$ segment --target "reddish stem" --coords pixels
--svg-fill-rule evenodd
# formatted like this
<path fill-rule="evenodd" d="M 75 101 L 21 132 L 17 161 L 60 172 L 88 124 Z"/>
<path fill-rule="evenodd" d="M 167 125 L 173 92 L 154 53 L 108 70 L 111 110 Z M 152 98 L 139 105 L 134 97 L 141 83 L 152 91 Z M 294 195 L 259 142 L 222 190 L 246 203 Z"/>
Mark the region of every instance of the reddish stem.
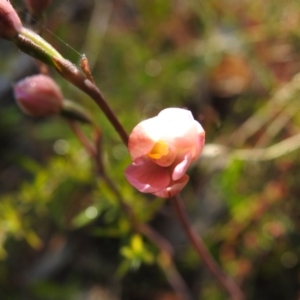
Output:
<path fill-rule="evenodd" d="M 119 191 L 112 180 L 106 175 L 101 158 L 101 131 L 97 128 L 95 131 L 95 135 L 94 144 L 92 144 L 82 131 L 76 122 L 70 121 L 69 123 L 74 133 L 81 142 L 95 163 L 96 171 L 97 175 L 101 178 L 116 196 L 120 205 L 129 218 L 134 230 L 141 233 L 156 245 L 161 252 L 165 259 L 164 258 L 165 263 L 160 264 L 162 269 L 163 269 L 167 279 L 175 291 L 180 295 L 182 300 L 191 300 L 192 298 L 190 294 L 189 289 L 186 285 L 180 274 L 177 270 L 172 258 L 174 253 L 172 245 L 162 236 L 147 224 L 144 224 L 137 221 L 133 211 L 124 201 Z"/>
<path fill-rule="evenodd" d="M 55 66 L 57 70 L 61 75 L 61 76 L 91 97 L 96 103 L 102 111 L 106 116 L 117 132 L 126 146 L 128 145 L 128 135 L 126 131 L 102 94 L 99 88 L 92 82 L 83 75 L 78 69 L 78 68 L 69 61 L 65 59 L 56 57 L 52 57 Z"/>
<path fill-rule="evenodd" d="M 186 233 L 189 240 L 207 268 L 212 274 L 216 279 L 221 286 L 227 291 L 230 296 L 232 300 L 241 300 L 245 299 L 245 298 L 241 290 L 238 286 L 229 276 L 225 274 L 216 262 L 206 247 L 202 239 L 199 235 L 191 225 L 182 200 L 181 196 L 179 194 L 172 198 L 172 202 L 174 209 L 181 224 Z"/>
<path fill-rule="evenodd" d="M 93 157 L 96 155 L 96 151 L 94 146 L 86 136 L 81 130 L 76 121 L 69 121 L 70 126 L 77 137 L 83 145 L 86 150 L 89 154 L 89 155 Z"/>

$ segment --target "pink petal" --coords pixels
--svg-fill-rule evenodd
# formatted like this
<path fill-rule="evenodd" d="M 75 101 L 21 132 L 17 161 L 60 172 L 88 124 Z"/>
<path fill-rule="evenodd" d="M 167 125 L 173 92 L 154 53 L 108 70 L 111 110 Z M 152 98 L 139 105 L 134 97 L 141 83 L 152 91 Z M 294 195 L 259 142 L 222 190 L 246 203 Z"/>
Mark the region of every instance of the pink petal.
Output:
<path fill-rule="evenodd" d="M 165 118 L 174 118 L 178 120 L 179 119 L 184 119 L 188 121 L 194 120 L 194 119 L 190 111 L 186 109 L 178 108 L 166 108 L 159 113 L 158 116 Z"/>
<path fill-rule="evenodd" d="M 135 159 L 145 155 L 150 152 L 154 145 L 159 139 L 159 135 L 160 131 L 158 127 L 159 127 L 159 123 L 157 121 L 157 117 L 156 117 L 143 121 L 136 126 L 134 128 L 129 137 L 128 148 L 132 159 L 135 160 Z"/>
<path fill-rule="evenodd" d="M 168 169 L 157 165 L 149 159 L 143 158 L 139 158 L 134 161 L 134 163 L 127 167 L 125 171 L 125 175 L 130 184 L 132 184 L 135 188 L 144 193 L 154 193 L 159 191 L 167 187 L 171 181 Z"/>
<path fill-rule="evenodd" d="M 169 108 L 165 109 L 159 113 L 158 118 L 162 120 L 161 123 L 163 123 L 162 129 L 160 130 L 161 134 L 161 139 L 168 141 L 173 144 L 177 148 L 186 149 L 194 146 L 195 142 L 195 138 L 197 134 L 196 126 L 195 125 L 195 121 L 190 111 L 185 109 L 175 108 Z"/>
<path fill-rule="evenodd" d="M 174 196 L 180 192 L 184 187 L 187 183 L 189 179 L 189 176 L 185 174 L 179 179 L 181 180 L 173 181 L 170 186 L 162 190 L 155 193 L 153 194 L 159 197 L 165 198 L 169 198 Z"/>
<path fill-rule="evenodd" d="M 188 152 L 188 153 L 184 155 L 183 160 L 178 163 L 175 167 L 173 171 L 172 178 L 173 180 L 177 180 L 181 178 L 185 173 L 189 166 L 192 160 L 192 156 L 191 152 Z"/>
<path fill-rule="evenodd" d="M 196 150 L 195 154 L 193 158 L 193 160 L 196 160 L 198 158 L 202 151 L 205 143 L 205 132 L 201 125 L 197 122 L 195 121 L 197 124 L 197 129 L 196 146 Z"/>
<path fill-rule="evenodd" d="M 156 142 L 162 140 L 174 146 L 174 150 L 182 152 L 192 150 L 194 158 L 200 151 L 195 147 L 200 133 L 204 133 L 203 129 L 199 123 L 195 121 L 190 111 L 178 108 L 169 108 L 161 111 L 157 116 L 141 122 L 135 127 L 130 135 L 128 147 L 131 156 L 133 160 L 139 157 L 146 155 L 150 152 Z"/>

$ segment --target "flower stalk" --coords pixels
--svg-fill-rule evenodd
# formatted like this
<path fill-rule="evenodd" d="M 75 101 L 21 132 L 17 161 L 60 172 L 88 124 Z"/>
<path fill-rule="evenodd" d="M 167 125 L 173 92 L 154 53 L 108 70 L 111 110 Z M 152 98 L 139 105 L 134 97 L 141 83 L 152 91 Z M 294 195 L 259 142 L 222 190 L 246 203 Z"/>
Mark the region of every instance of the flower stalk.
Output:
<path fill-rule="evenodd" d="M 63 58 L 57 57 L 53 57 L 53 61 L 56 69 L 60 74 L 64 78 L 81 90 L 91 97 L 96 103 L 111 123 L 115 129 L 126 146 L 128 145 L 128 135 L 124 128 L 111 108 L 108 104 L 98 87 L 83 75 L 76 66 L 69 61 Z"/>
<path fill-rule="evenodd" d="M 56 69 L 61 76 L 81 90 L 87 94 L 93 99 L 103 112 L 114 127 L 124 143 L 127 147 L 128 141 L 128 136 L 123 126 L 119 121 L 115 114 L 108 104 L 101 92 L 92 81 L 83 74 L 73 63 L 66 59 L 47 42 L 37 34 L 29 29 L 23 27 L 14 41 L 18 48 L 25 53 L 35 58 Z"/>
<path fill-rule="evenodd" d="M 101 109 L 115 129 L 126 146 L 128 145 L 128 135 L 124 128 L 107 102 L 101 92 L 93 82 L 92 78 L 84 68 L 84 75 L 75 65 L 65 58 L 40 36 L 32 31 L 23 27 L 17 15 L 7 1 L 0 1 L 0 38 L 2 38 L 13 41 L 20 50 L 41 61 L 47 65 L 55 68 L 61 76 L 91 97 Z M 187 153 L 178 152 L 181 156 L 176 155 L 172 156 L 174 145 L 170 145 L 165 141 L 158 140 L 156 144 L 152 146 L 146 154 L 148 155 L 147 162 L 151 159 L 156 162 L 155 167 L 161 169 L 166 167 L 174 173 L 171 179 L 167 178 L 167 173 L 165 179 L 170 181 L 162 187 L 156 192 L 167 191 L 166 197 L 174 196 L 174 193 L 170 193 L 170 188 L 176 187 L 176 194 L 184 185 L 189 180 L 185 172 L 190 163 L 200 154 L 203 146 L 204 136 L 201 139 L 197 138 L 192 141 L 198 141 L 198 146 L 194 149 L 188 149 Z M 224 289 L 228 291 L 232 300 L 244 300 L 244 295 L 232 279 L 227 276 L 219 267 L 212 257 L 202 241 L 190 224 L 181 199 L 178 193 L 172 200 L 173 206 L 184 229 L 189 239 L 206 266 Z M 88 143 L 80 133 L 72 121 L 71 126 L 95 160 L 96 168 L 98 165 L 98 174 L 119 196 L 119 191 L 115 189 L 115 185 L 110 179 L 105 176 L 102 163 L 99 157 L 99 149 Z M 124 205 L 133 223 L 133 227 L 147 235 L 149 239 L 153 240 L 171 258 L 172 256 L 168 248 L 168 244 L 159 236 L 154 231 L 150 231 L 146 224 L 139 225 L 132 214 L 131 208 L 126 205 L 121 198 L 120 203 Z M 196 127 L 196 138 L 201 132 Z M 170 153 L 167 162 L 163 157 Z M 182 145 L 186 142 L 184 135 Z M 186 286 L 182 283 L 182 290 Z M 174 183 L 179 184 L 178 188 Z M 161 197 L 161 194 L 155 194 Z"/>
<path fill-rule="evenodd" d="M 24 27 L 22 27 L 19 33 L 14 41 L 17 47 L 23 52 L 39 60 L 52 67 L 55 67 L 55 65 L 52 58 L 55 57 L 61 59 L 63 59 L 62 55 L 39 35 L 33 31 Z"/>
<path fill-rule="evenodd" d="M 84 123 L 95 125 L 95 122 L 92 117 L 91 114 L 80 105 L 72 101 L 67 99 L 63 99 L 62 108 L 60 112 L 61 115 L 66 118 L 70 120 L 75 120 Z"/>
<path fill-rule="evenodd" d="M 123 199 L 121 194 L 112 180 L 106 174 L 101 157 L 101 132 L 99 128 L 95 128 L 96 133 L 93 144 L 81 130 L 76 121 L 68 121 L 74 133 L 81 142 L 84 147 L 94 161 L 96 174 L 110 189 L 115 195 L 121 208 L 127 215 L 130 221 L 133 230 L 142 234 L 146 237 L 160 250 L 160 254 L 163 259 L 159 260 L 158 263 L 165 274 L 168 281 L 173 288 L 182 300 L 193 300 L 189 289 L 178 271 L 173 261 L 174 251 L 173 247 L 166 239 L 153 229 L 150 225 L 139 222 L 130 206 L 127 205 Z"/>
<path fill-rule="evenodd" d="M 230 296 L 231 300 L 244 300 L 245 298 L 243 293 L 237 284 L 226 274 L 222 270 L 212 256 L 206 247 L 202 239 L 194 229 L 190 223 L 189 219 L 180 194 L 178 194 L 171 199 L 174 209 L 178 219 L 182 226 L 189 240 L 206 267 L 216 279 L 220 285 L 227 291 Z"/>

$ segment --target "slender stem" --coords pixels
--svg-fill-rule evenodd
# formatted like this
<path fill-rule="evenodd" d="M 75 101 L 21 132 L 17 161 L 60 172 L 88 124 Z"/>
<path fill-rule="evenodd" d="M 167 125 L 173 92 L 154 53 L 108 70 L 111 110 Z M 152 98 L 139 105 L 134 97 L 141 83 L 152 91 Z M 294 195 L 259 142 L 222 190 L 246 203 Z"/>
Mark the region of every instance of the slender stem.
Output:
<path fill-rule="evenodd" d="M 174 209 L 181 224 L 186 233 L 188 238 L 201 259 L 207 268 L 212 274 L 223 288 L 228 292 L 232 300 L 241 300 L 245 299 L 243 293 L 234 281 L 227 275 L 223 272 L 209 252 L 200 236 L 199 236 L 195 230 L 191 225 L 182 200 L 181 196 L 179 194 L 172 198 L 172 202 Z"/>
<path fill-rule="evenodd" d="M 77 123 L 78 122 L 70 121 L 69 123 L 74 133 L 81 142 L 95 163 L 96 173 L 105 183 L 115 195 L 119 203 L 123 210 L 128 216 L 134 230 L 142 234 L 155 244 L 161 252 L 161 256 L 165 258 L 163 260 L 160 264 L 161 268 L 164 272 L 169 283 L 180 297 L 183 300 L 193 300 L 190 291 L 177 269 L 173 261 L 174 250 L 171 244 L 162 236 L 147 224 L 138 222 L 131 207 L 125 203 L 119 191 L 113 181 L 106 175 L 101 158 L 101 133 L 99 129 L 95 129 L 95 142 L 93 145 L 81 130 Z"/>
<path fill-rule="evenodd" d="M 89 69 L 88 62 L 85 57 L 82 57 L 81 65 L 85 75 L 71 62 L 63 57 L 60 53 L 40 36 L 31 30 L 26 28 L 22 27 L 14 42 L 20 50 L 56 69 L 62 77 L 90 96 L 100 108 L 117 131 L 125 145 L 127 146 L 128 142 L 128 136 L 126 131 L 105 99 L 98 87 L 94 84 L 92 75 L 90 74 Z"/>
<path fill-rule="evenodd" d="M 93 99 L 106 116 L 117 132 L 126 146 L 128 145 L 128 134 L 111 108 L 108 104 L 98 87 L 94 84 L 92 76 L 89 72 L 89 68 L 84 59 L 82 61 L 82 67 L 86 77 L 80 72 L 76 66 L 69 61 L 63 58 L 52 46 L 32 31 L 25 28 L 22 28 L 15 41 L 20 50 L 42 61 L 48 65 L 53 66 L 59 73 L 62 77 L 87 94 Z M 100 138 L 96 140 L 96 145 L 92 145 L 74 122 L 70 122 L 71 127 L 90 155 L 94 160 L 96 167 L 97 173 L 115 193 L 121 205 L 129 216 L 131 220 L 134 229 L 143 233 L 151 240 L 172 260 L 172 253 L 168 246 L 168 242 L 161 242 L 165 239 L 153 230 L 147 229 L 146 223 L 141 227 L 137 222 L 132 210 L 123 200 L 119 192 L 112 181 L 106 176 L 100 156 L 100 146 L 101 138 L 101 134 L 97 136 Z M 186 299 L 190 299 L 188 290 L 184 282 L 180 276 L 169 268 L 169 271 L 174 275 L 170 276 L 165 272 L 169 281 L 172 286 L 177 287 L 176 279 L 180 281 L 179 293 Z"/>
<path fill-rule="evenodd" d="M 164 238 L 149 226 L 150 225 L 144 224 L 139 224 L 138 228 L 140 232 L 141 232 L 151 240 L 154 244 L 159 245 L 159 248 L 166 254 L 170 257 L 173 257 L 174 253 L 174 250 L 170 243 Z"/>
<path fill-rule="evenodd" d="M 151 241 L 160 249 L 163 259 L 159 263 L 160 267 L 164 272 L 167 279 L 169 283 L 173 288 L 176 293 L 181 296 L 180 299 L 185 300 L 192 300 L 193 298 L 188 287 L 180 274 L 177 269 L 172 258 L 174 251 L 172 247 L 168 241 L 164 238 L 156 231 L 149 226 L 150 225 L 140 223 L 136 229 L 139 232 L 143 234 Z"/>
<path fill-rule="evenodd" d="M 120 194 L 114 183 L 104 174 L 103 179 L 115 194 L 117 197 L 120 205 L 129 217 L 134 230 L 142 234 L 155 244 L 160 251 L 161 251 L 161 255 L 165 258 L 164 261 L 168 263 L 160 263 L 160 265 L 166 276 L 166 277 L 170 284 L 177 293 L 179 296 L 180 294 L 182 300 L 191 300 L 192 298 L 190 291 L 177 269 L 173 261 L 174 250 L 171 244 L 162 236 L 156 231 L 147 224 L 139 222 L 136 218 L 130 206 L 125 203 Z"/>
<path fill-rule="evenodd" d="M 115 114 L 111 108 L 108 104 L 101 92 L 93 83 L 86 79 L 82 84 L 78 84 L 77 87 L 88 94 L 96 103 L 100 108 L 114 127 L 117 132 L 126 146 L 128 145 L 128 135 L 123 126 L 119 121 Z"/>
<path fill-rule="evenodd" d="M 128 135 L 126 131 L 114 112 L 108 104 L 98 87 L 83 75 L 78 69 L 78 68 L 69 61 L 58 57 L 52 57 L 56 69 L 61 75 L 61 76 L 91 97 L 96 103 L 102 111 L 106 116 L 117 132 L 126 146 L 128 145 Z"/>
<path fill-rule="evenodd" d="M 182 281 L 182 278 L 175 265 L 173 261 L 166 255 L 162 252 L 159 257 L 158 259 L 158 263 L 161 268 L 162 269 L 163 269 L 166 276 L 169 280 L 170 285 L 171 285 L 176 292 L 181 296 L 180 299 L 194 299 L 194 298 L 190 293 L 184 281 Z"/>
<path fill-rule="evenodd" d="M 96 154 L 95 148 L 85 135 L 81 130 L 77 123 L 78 122 L 73 121 L 69 121 L 69 124 L 71 128 L 77 137 L 84 146 L 84 147 L 89 154 L 91 156 L 95 156 Z"/>
<path fill-rule="evenodd" d="M 163 260 L 159 262 L 160 267 L 164 272 L 169 283 L 178 294 L 182 300 L 192 300 L 193 298 L 186 284 L 177 269 L 173 261 L 174 250 L 171 244 L 162 236 L 150 226 L 147 224 L 138 222 L 132 210 L 123 200 L 113 182 L 104 174 L 104 180 L 108 185 L 115 193 L 118 198 L 120 204 L 123 209 L 129 217 L 134 230 L 142 234 L 155 244 L 159 250 L 160 249 Z"/>

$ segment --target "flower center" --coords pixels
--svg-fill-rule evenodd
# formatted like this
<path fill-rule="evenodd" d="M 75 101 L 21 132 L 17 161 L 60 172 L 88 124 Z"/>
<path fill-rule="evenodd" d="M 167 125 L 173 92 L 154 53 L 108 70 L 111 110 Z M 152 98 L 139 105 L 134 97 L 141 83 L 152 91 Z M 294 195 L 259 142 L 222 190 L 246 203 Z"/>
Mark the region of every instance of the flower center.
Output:
<path fill-rule="evenodd" d="M 167 143 L 161 140 L 157 141 L 149 153 L 147 154 L 149 158 L 154 159 L 160 159 L 168 154 L 169 154 L 169 148 Z"/>

